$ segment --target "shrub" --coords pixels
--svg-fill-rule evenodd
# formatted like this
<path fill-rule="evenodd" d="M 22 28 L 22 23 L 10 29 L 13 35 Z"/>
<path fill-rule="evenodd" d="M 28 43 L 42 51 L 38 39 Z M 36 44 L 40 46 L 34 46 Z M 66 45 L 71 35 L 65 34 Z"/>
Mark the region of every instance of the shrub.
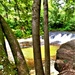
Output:
<path fill-rule="evenodd" d="M 14 32 L 14 34 L 15 34 L 17 38 L 22 38 L 23 34 L 21 30 L 20 29 L 16 29 Z"/>

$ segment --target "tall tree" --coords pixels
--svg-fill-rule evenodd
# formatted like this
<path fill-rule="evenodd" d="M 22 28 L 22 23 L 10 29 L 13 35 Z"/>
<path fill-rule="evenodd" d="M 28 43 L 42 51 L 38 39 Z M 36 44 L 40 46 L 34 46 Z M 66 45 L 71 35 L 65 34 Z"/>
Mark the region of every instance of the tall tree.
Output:
<path fill-rule="evenodd" d="M 36 75 L 44 75 L 43 67 L 42 62 L 41 55 L 40 42 L 40 10 L 41 0 L 34 0 L 33 6 L 33 10 L 32 21 L 32 31 L 33 43 L 33 47 L 34 59 L 35 67 Z"/>
<path fill-rule="evenodd" d="M 44 0 L 43 4 L 44 6 L 44 38 L 45 50 L 45 75 L 50 75 L 50 57 L 49 44 L 49 38 L 48 25 L 48 0 Z"/>

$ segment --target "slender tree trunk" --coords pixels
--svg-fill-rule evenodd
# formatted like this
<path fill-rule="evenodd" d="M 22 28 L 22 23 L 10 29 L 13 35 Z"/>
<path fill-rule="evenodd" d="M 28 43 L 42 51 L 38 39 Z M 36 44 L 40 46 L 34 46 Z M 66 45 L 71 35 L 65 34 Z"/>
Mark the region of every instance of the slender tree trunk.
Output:
<path fill-rule="evenodd" d="M 16 67 L 17 65 L 18 75 L 29 75 L 29 71 L 25 60 L 22 52 L 18 42 L 11 29 L 7 23 L 5 21 L 1 15 L 0 16 L 0 21 L 5 35 L 8 41 L 11 48 L 12 52 L 14 56 Z"/>
<path fill-rule="evenodd" d="M 41 0 L 34 0 L 33 7 L 33 11 L 32 24 L 32 33 L 33 41 L 33 45 L 34 59 L 35 67 L 36 75 L 44 75 L 43 67 L 42 62 L 41 55 L 40 42 L 40 10 Z"/>
<path fill-rule="evenodd" d="M 45 75 L 50 75 L 50 56 L 49 43 L 49 38 L 48 25 L 48 0 L 44 0 L 43 4 L 44 6 L 44 37 L 45 49 Z"/>

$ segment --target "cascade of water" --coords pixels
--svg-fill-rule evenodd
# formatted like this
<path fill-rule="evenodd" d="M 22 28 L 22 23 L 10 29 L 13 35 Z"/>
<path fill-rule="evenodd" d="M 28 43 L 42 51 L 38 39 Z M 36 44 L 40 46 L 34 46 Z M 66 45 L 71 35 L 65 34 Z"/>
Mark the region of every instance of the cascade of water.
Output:
<path fill-rule="evenodd" d="M 75 39 L 75 34 L 74 33 L 66 32 L 52 32 L 49 37 L 50 44 L 51 43 L 57 42 L 57 44 L 62 44 L 71 40 Z"/>
<path fill-rule="evenodd" d="M 59 44 L 62 44 L 71 40 L 72 33 L 68 34 L 70 35 L 64 34 L 61 38 L 61 43 Z"/>
<path fill-rule="evenodd" d="M 50 39 L 50 44 L 51 42 L 60 41 L 61 36 L 60 32 L 59 34 L 55 36 L 52 36 L 48 39 Z"/>

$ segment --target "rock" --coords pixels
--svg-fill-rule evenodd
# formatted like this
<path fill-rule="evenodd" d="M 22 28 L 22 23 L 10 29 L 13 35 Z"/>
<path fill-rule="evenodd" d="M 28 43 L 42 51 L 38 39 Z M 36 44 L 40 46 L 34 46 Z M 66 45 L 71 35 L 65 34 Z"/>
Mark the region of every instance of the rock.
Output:
<path fill-rule="evenodd" d="M 29 39 L 18 39 L 18 41 L 20 45 L 21 48 L 25 48 L 33 46 L 32 45 L 32 38 L 27 38 Z"/>
<path fill-rule="evenodd" d="M 60 46 L 59 42 L 60 44 L 60 41 L 54 41 L 56 42 L 51 42 L 50 45 L 59 46 Z"/>
<path fill-rule="evenodd" d="M 55 67 L 57 71 L 61 72 L 68 69 L 72 69 L 73 68 L 73 64 L 72 66 L 71 61 L 61 60 L 59 59 L 55 61 Z"/>
<path fill-rule="evenodd" d="M 26 39 L 18 39 L 19 44 L 21 48 L 27 48 L 33 46 L 32 38 L 28 38 Z M 40 44 L 43 45 L 44 45 L 44 39 L 40 38 Z"/>
<path fill-rule="evenodd" d="M 69 70 L 65 70 L 59 73 L 58 75 L 75 75 L 75 70 L 71 69 L 67 69 Z"/>
<path fill-rule="evenodd" d="M 25 41 L 27 42 L 22 42 L 20 43 L 20 47 L 23 48 L 31 47 L 32 46 L 32 42 Z"/>
<path fill-rule="evenodd" d="M 68 69 L 75 69 L 75 40 L 72 40 L 68 42 L 61 45 L 60 47 L 57 51 L 55 65 L 55 69 L 60 72 L 61 72 Z M 68 75 L 66 74 L 65 74 L 63 75 Z"/>

